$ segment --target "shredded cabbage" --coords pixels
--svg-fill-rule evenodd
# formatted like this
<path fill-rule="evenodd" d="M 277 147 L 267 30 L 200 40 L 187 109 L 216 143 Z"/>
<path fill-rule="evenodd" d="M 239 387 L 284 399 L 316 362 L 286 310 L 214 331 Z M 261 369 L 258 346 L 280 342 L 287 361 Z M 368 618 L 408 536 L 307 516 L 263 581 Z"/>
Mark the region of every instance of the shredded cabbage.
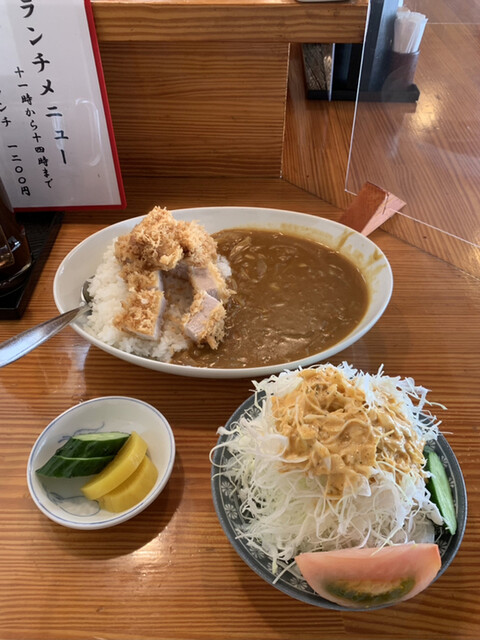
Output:
<path fill-rule="evenodd" d="M 221 445 L 231 454 L 220 471 L 232 483 L 232 490 L 237 495 L 244 524 L 238 537 L 243 539 L 252 547 L 260 549 L 272 559 L 273 569 L 290 562 L 299 552 L 326 551 L 350 547 L 373 547 L 410 542 L 434 542 L 434 524 L 443 522 L 437 507 L 432 503 L 424 481 L 428 474 L 421 468 L 413 467 L 406 472 L 386 463 L 372 467 L 371 476 L 354 485 L 345 486 L 341 499 L 329 499 L 326 490 L 326 476 L 308 473 L 285 456 L 290 438 L 278 432 L 272 409 L 272 398 L 281 398 L 298 388 L 302 380 L 299 371 L 285 372 L 254 384 L 256 389 L 255 410 L 242 416 L 230 429 L 218 428 L 218 434 L 229 436 Z M 374 375 L 359 371 L 343 362 L 339 367 L 324 365 L 313 368 L 316 372 L 331 370 L 344 376 L 360 393 L 366 414 L 371 409 L 389 412 L 393 404 L 407 420 L 412 430 L 423 440 L 436 440 L 440 422 L 428 411 L 427 390 L 415 384 L 414 380 L 389 377 L 383 374 L 383 367 Z M 266 401 L 259 401 L 264 394 Z"/>

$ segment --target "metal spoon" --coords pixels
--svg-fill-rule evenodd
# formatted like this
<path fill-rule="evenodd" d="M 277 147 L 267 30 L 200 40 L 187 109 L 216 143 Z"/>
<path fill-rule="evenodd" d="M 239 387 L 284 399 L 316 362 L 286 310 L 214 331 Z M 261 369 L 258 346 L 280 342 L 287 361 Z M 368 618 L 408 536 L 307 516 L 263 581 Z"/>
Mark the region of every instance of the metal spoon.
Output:
<path fill-rule="evenodd" d="M 90 309 L 90 304 L 92 299 L 88 291 L 90 283 L 90 279 L 83 284 L 81 295 L 83 301 L 81 305 L 54 318 L 50 319 L 11 338 L 0 344 L 0 368 L 5 366 L 13 362 L 22 357 L 52 337 L 73 321 L 85 313 Z"/>

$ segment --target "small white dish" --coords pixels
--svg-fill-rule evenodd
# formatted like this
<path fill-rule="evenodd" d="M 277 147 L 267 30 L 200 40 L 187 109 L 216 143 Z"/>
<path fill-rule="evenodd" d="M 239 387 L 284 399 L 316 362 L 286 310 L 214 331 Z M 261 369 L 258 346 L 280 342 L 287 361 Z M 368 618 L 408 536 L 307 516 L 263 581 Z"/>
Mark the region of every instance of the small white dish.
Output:
<path fill-rule="evenodd" d="M 107 396 L 89 400 L 70 408 L 53 420 L 40 435 L 33 447 L 27 464 L 27 480 L 30 493 L 37 507 L 49 518 L 57 523 L 70 528 L 86 530 L 110 527 L 130 519 L 145 509 L 163 490 L 171 474 L 175 457 L 175 441 L 170 425 L 162 414 L 152 406 L 140 400 L 122 396 Z M 80 489 L 87 481 L 86 477 L 74 478 L 47 478 L 38 476 L 36 472 L 72 435 L 80 433 L 111 432 L 109 431 L 131 432 L 136 431 L 148 444 L 148 454 L 158 470 L 158 477 L 155 485 L 146 498 L 129 510 L 119 513 L 111 513 L 100 508 L 97 501 L 86 500 Z"/>
<path fill-rule="evenodd" d="M 217 368 L 199 367 L 167 363 L 126 352 L 105 343 L 88 332 L 78 320 L 70 325 L 79 335 L 92 344 L 116 357 L 136 365 L 162 372 L 185 376 L 215 378 L 262 377 L 285 370 L 309 366 L 317 362 L 324 361 L 353 344 L 372 328 L 381 317 L 389 302 L 393 288 L 393 278 L 390 265 L 386 257 L 376 244 L 358 232 L 344 225 L 329 219 L 297 212 L 263 208 L 243 207 L 205 207 L 171 211 L 177 220 L 197 221 L 210 233 L 230 228 L 253 228 L 284 232 L 305 237 L 323 244 L 349 259 L 357 266 L 364 276 L 369 290 L 370 300 L 364 316 L 348 335 L 332 346 L 319 353 L 313 353 L 307 357 L 293 361 L 258 367 L 232 368 Z M 82 284 L 94 274 L 102 260 L 105 250 L 115 238 L 128 232 L 145 217 L 139 216 L 109 226 L 90 236 L 74 248 L 62 261 L 54 278 L 53 291 L 55 303 L 61 314 L 79 305 Z"/>

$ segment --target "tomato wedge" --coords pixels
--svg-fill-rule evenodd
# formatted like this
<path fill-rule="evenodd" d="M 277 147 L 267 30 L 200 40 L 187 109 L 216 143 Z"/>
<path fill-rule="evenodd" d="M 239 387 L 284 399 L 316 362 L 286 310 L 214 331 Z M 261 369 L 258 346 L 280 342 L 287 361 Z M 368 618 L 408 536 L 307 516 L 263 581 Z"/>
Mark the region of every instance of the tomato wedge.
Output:
<path fill-rule="evenodd" d="M 336 551 L 307 553 L 301 554 L 295 558 L 297 565 L 308 584 L 322 597 L 338 604 L 352 608 L 364 609 L 403 601 L 415 596 L 432 582 L 441 567 L 441 560 L 437 544 L 417 544 L 411 543 L 375 549 L 367 548 L 345 549 Z"/>

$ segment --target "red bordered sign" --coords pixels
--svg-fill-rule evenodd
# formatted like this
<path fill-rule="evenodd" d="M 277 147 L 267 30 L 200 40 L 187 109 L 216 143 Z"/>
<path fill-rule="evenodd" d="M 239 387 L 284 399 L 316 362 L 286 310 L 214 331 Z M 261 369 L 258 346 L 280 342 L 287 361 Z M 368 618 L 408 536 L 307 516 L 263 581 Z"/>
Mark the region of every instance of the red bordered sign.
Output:
<path fill-rule="evenodd" d="M 99 208 L 124 208 L 126 204 L 113 128 L 90 0 L 0 0 L 0 177 L 3 189 L 14 211 Z"/>

